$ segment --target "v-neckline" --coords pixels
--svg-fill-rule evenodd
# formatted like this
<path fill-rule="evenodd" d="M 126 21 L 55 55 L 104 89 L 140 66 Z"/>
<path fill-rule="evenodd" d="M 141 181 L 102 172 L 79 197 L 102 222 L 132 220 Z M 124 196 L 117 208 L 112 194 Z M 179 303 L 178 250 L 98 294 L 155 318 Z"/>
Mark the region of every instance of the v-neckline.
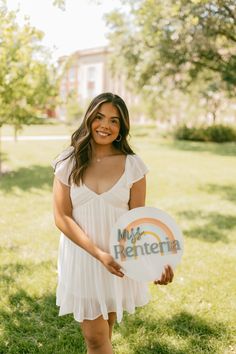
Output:
<path fill-rule="evenodd" d="M 128 156 L 130 155 L 126 155 L 125 161 L 124 172 L 122 174 L 114 184 L 106 191 L 101 193 L 97 193 L 90 188 L 84 183 L 83 184 L 83 185 L 87 190 L 91 192 L 98 197 L 108 193 L 112 191 L 119 183 L 125 175 L 126 174 L 127 164 Z"/>

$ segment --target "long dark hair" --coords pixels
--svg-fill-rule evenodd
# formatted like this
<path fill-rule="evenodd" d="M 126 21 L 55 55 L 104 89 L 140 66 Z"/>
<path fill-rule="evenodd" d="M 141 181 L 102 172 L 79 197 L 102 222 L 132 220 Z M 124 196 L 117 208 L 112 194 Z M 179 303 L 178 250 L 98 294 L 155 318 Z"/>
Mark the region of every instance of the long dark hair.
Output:
<path fill-rule="evenodd" d="M 91 125 L 99 110 L 100 106 L 104 103 L 112 103 L 118 110 L 120 114 L 120 129 L 119 133 L 121 137 L 120 141 L 113 141 L 114 147 L 119 150 L 125 155 L 134 153 L 128 143 L 127 138 L 128 137 L 130 128 L 129 113 L 126 105 L 122 98 L 115 94 L 107 92 L 109 93 L 103 93 L 94 98 L 91 102 L 86 112 L 83 120 L 79 128 L 72 134 L 71 138 L 71 142 L 70 146 L 73 147 L 73 150 L 64 160 L 68 159 L 66 158 L 74 159 L 74 166 L 69 177 L 69 183 L 72 179 L 75 184 L 79 185 L 83 178 L 83 174 L 89 163 L 92 157 L 91 140 Z"/>

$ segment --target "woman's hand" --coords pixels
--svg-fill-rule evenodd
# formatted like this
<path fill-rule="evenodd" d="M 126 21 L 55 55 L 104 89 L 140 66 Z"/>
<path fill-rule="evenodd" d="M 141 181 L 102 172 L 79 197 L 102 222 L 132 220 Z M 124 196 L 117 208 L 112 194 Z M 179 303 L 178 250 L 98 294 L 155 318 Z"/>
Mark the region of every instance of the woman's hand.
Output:
<path fill-rule="evenodd" d="M 168 266 L 165 266 L 164 271 L 162 274 L 161 278 L 160 280 L 156 280 L 155 279 L 154 284 L 164 285 L 168 285 L 167 284 L 172 282 L 174 275 L 173 271 L 170 265 L 166 265 Z"/>
<path fill-rule="evenodd" d="M 123 277 L 124 275 L 125 274 L 121 271 L 121 267 L 114 259 L 110 254 L 102 251 L 99 257 L 99 259 L 101 262 L 106 268 L 109 272 L 119 277 Z"/>

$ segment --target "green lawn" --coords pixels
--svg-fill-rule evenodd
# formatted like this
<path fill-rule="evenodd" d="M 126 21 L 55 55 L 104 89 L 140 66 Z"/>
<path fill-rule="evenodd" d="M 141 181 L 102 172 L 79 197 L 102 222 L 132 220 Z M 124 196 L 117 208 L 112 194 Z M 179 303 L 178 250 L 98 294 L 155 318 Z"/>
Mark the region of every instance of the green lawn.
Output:
<path fill-rule="evenodd" d="M 137 128 L 133 132 L 132 145 L 149 167 L 147 205 L 163 209 L 173 215 L 182 229 L 185 240 L 185 252 L 181 265 L 176 269 L 174 282 L 170 285 L 157 287 L 151 284 L 152 301 L 146 306 L 137 310 L 134 315 L 125 315 L 122 323 L 115 326 L 113 342 L 115 354 L 153 354 L 236 353 L 235 329 L 236 299 L 235 267 L 236 261 L 236 144 L 224 144 L 180 142 L 158 137 L 154 128 Z M 68 354 L 85 353 L 85 348 L 78 324 L 71 315 L 58 317 L 58 309 L 55 304 L 56 268 L 59 231 L 54 226 L 52 214 L 52 198 L 51 191 L 53 175 L 50 162 L 67 143 L 60 141 L 21 141 L 3 143 L 5 165 L 12 171 L 2 177 L 0 183 L 0 203 L 1 207 L 0 230 L 1 235 L 0 256 L 0 353 L 17 353 Z M 63 128 L 56 128 L 53 134 L 63 134 Z M 44 127 L 39 131 L 43 134 L 52 130 Z M 29 135 L 38 135 L 38 131 L 34 132 L 31 126 Z"/>
<path fill-rule="evenodd" d="M 75 124 L 74 126 L 73 126 L 61 123 L 57 123 L 56 120 L 54 124 L 52 120 L 52 124 L 48 125 L 46 124 L 37 125 L 23 126 L 23 130 L 19 131 L 18 136 L 45 135 L 70 135 L 76 128 Z M 6 125 L 2 127 L 2 131 L 1 135 L 4 136 L 12 136 L 14 135 L 14 131 L 13 127 L 9 125 Z"/>

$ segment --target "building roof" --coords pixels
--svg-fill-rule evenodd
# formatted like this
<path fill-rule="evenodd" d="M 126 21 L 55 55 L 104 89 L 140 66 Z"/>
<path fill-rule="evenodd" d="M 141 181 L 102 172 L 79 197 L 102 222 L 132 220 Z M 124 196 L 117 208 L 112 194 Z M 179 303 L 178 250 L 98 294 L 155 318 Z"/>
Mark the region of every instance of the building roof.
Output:
<path fill-rule="evenodd" d="M 101 47 L 97 47 L 85 49 L 79 50 L 74 52 L 69 55 L 62 56 L 58 58 L 58 63 L 60 64 L 70 57 L 73 56 L 78 57 L 93 56 L 91 55 L 105 54 L 111 52 L 111 49 L 107 46 L 99 46 Z"/>

